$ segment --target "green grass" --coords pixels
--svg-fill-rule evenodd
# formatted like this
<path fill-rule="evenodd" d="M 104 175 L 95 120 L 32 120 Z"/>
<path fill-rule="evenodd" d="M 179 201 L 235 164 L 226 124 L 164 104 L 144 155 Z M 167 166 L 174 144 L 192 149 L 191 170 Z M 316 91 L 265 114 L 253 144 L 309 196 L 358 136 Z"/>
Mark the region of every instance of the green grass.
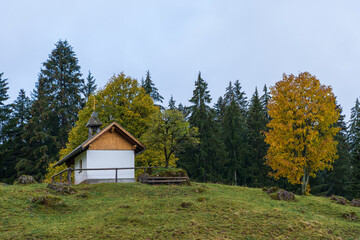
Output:
<path fill-rule="evenodd" d="M 190 186 L 174 186 L 170 185 L 154 186 L 136 183 L 126 184 L 99 184 L 74 186 L 78 193 L 73 195 L 59 196 L 62 200 L 60 204 L 53 206 L 38 205 L 29 200 L 35 196 L 51 194 L 46 188 L 46 184 L 37 184 L 26 186 L 9 185 L 0 187 L 0 239 L 360 239 L 360 220 L 351 221 L 343 218 L 342 213 L 355 212 L 360 216 L 360 208 L 339 205 L 334 203 L 328 198 L 309 196 L 296 196 L 297 202 L 284 202 L 273 200 L 264 192 L 260 189 L 230 186 L 215 184 L 204 184 L 194 183 Z M 195 191 L 199 187 L 204 187 L 205 191 Z M 86 193 L 88 197 L 79 196 Z M 180 206 L 184 203 L 185 208 Z"/>

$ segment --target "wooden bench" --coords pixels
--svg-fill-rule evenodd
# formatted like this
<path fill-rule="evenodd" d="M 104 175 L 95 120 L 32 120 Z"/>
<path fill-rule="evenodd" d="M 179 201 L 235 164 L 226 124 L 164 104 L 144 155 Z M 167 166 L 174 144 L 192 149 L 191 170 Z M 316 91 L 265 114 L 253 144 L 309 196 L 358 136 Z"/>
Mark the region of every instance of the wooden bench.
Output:
<path fill-rule="evenodd" d="M 190 179 L 187 177 L 153 177 L 144 175 L 140 175 L 142 176 L 139 176 L 139 180 L 141 183 L 156 184 L 180 184 L 184 182 L 186 182 Z"/>

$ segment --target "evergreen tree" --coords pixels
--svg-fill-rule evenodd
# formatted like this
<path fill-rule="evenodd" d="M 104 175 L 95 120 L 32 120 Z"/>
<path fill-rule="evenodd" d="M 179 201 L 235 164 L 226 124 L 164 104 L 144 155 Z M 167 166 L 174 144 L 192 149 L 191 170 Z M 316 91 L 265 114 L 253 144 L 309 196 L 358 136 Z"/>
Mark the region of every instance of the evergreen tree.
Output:
<path fill-rule="evenodd" d="M 263 92 L 264 92 L 260 99 L 261 101 L 262 106 L 264 110 L 266 122 L 267 124 L 270 120 L 270 116 L 269 118 L 268 110 L 267 106 L 270 99 L 271 98 L 266 85 L 264 85 Z"/>
<path fill-rule="evenodd" d="M 155 85 L 151 79 L 150 73 L 149 69 L 146 74 L 146 77 L 144 82 L 142 79 L 142 86 L 145 90 L 146 93 L 150 95 L 155 102 L 160 102 L 162 103 L 164 98 L 159 94 L 158 90 L 155 86 Z"/>
<path fill-rule="evenodd" d="M 175 103 L 176 102 L 173 98 L 172 94 L 171 97 L 169 101 L 168 108 L 171 110 L 177 110 Z"/>
<path fill-rule="evenodd" d="M 247 103 L 246 101 L 245 92 L 241 90 L 241 86 L 238 80 L 234 85 L 230 82 L 227 88 L 224 97 L 224 112 L 222 129 L 223 135 L 222 133 L 224 144 L 225 142 L 225 148 L 228 154 L 229 158 L 227 165 L 228 170 L 227 177 L 231 183 L 243 185 L 246 184 L 246 175 L 245 168 L 247 167 L 245 161 L 247 153 L 246 134 L 247 129 L 246 122 L 246 107 Z"/>
<path fill-rule="evenodd" d="M 267 145 L 264 141 L 265 137 L 263 133 L 266 129 L 266 111 L 263 107 L 261 100 L 259 97 L 257 89 L 255 91 L 251 99 L 248 112 L 247 121 L 248 130 L 247 131 L 247 141 L 249 145 L 249 150 L 247 158 L 247 165 L 249 166 L 247 170 L 248 176 L 248 181 L 249 185 L 259 187 L 271 184 L 273 182 L 266 176 L 270 170 L 267 166 L 264 165 L 265 161 L 265 157 L 267 152 Z"/>
<path fill-rule="evenodd" d="M 84 83 L 82 90 L 82 92 L 85 98 L 85 101 L 87 101 L 90 95 L 91 95 L 96 91 L 97 87 L 97 86 L 95 82 L 96 81 L 94 77 L 91 73 L 90 70 L 86 79 L 86 83 Z"/>
<path fill-rule="evenodd" d="M 190 126 L 198 128 L 200 143 L 196 148 L 189 147 L 180 157 L 178 165 L 185 168 L 188 172 L 192 179 L 200 181 L 212 181 L 214 182 L 221 181 L 224 173 L 224 163 L 226 160 L 226 156 L 223 144 L 219 137 L 220 131 L 219 126 L 215 120 L 215 113 L 209 106 L 211 99 L 209 92 L 207 89 L 207 83 L 201 78 L 201 74 L 199 71 L 198 78 L 195 83 L 195 89 L 193 92 L 193 96 L 189 102 L 193 104 L 189 107 L 190 115 L 189 120 Z"/>
<path fill-rule="evenodd" d="M 3 80 L 3 74 L 5 73 L 0 73 L 0 142 L 1 144 L 4 140 L 4 136 L 2 132 L 3 130 L 4 124 L 5 126 L 8 119 L 9 119 L 9 115 L 11 111 L 9 105 L 5 103 L 9 98 L 9 96 L 7 92 L 9 88 L 7 85 L 8 85 L 7 79 L 5 77 Z"/>
<path fill-rule="evenodd" d="M 3 145 L 2 155 L 4 158 L 5 173 L 0 180 L 5 182 L 12 183 L 17 176 L 15 168 L 18 159 L 22 158 L 23 154 L 23 149 L 25 145 L 24 141 L 22 140 L 22 136 L 24 132 L 24 128 L 28 121 L 30 117 L 30 109 L 31 103 L 30 99 L 26 96 L 25 91 L 21 89 L 17 98 L 11 106 L 12 112 L 9 120 L 4 128 L 3 136 L 6 136 L 6 140 Z"/>
<path fill-rule="evenodd" d="M 17 163 L 17 170 L 24 174 L 33 174 L 39 179 L 43 177 L 48 164 L 58 158 L 59 150 L 64 147 L 68 137 L 68 133 L 75 124 L 82 101 L 81 96 L 81 92 L 83 81 L 81 78 L 80 68 L 75 54 L 68 42 L 59 40 L 55 45 L 55 49 L 51 53 L 48 60 L 43 63 L 43 67 L 40 72 L 37 84 L 33 94 L 34 101 L 31 108 L 31 115 L 32 117 L 26 127 L 24 138 L 28 142 L 27 154 Z"/>
<path fill-rule="evenodd" d="M 355 106 L 352 108 L 349 129 L 349 139 L 351 159 L 351 173 L 352 179 L 353 185 L 352 183 L 353 193 L 354 197 L 360 197 L 360 104 L 358 99 L 356 99 Z"/>
<path fill-rule="evenodd" d="M 4 152 L 6 148 L 5 149 L 4 142 L 6 141 L 6 137 L 4 133 L 5 127 L 8 121 L 9 117 L 9 115 L 11 112 L 9 105 L 5 103 L 9 98 L 7 91 L 8 91 L 8 83 L 6 78 L 3 79 L 3 74 L 5 73 L 0 73 L 0 181 L 6 177 L 7 175 L 7 170 L 8 172 L 6 161 L 6 156 Z"/>

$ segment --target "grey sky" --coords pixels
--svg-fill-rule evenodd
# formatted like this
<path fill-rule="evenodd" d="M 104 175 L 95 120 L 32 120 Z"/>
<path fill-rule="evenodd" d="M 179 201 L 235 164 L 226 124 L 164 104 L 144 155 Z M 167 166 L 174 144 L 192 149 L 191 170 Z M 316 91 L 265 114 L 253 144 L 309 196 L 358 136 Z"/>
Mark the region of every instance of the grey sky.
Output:
<path fill-rule="evenodd" d="M 213 102 L 224 92 L 228 82 L 239 79 L 248 97 L 252 95 L 256 86 L 261 90 L 264 84 L 270 86 L 282 78 L 282 73 L 295 74 L 305 71 L 315 74 L 322 83 L 331 86 L 348 119 L 356 98 L 360 96 L 360 26 L 360 1 L 254 1 L 193 1 L 112 1 L 108 0 L 98 1 L 44 1 L 10 1 L 0 0 L 0 70 L 9 81 L 11 101 L 15 99 L 21 87 L 29 94 L 35 86 L 42 62 L 46 61 L 56 42 L 60 39 L 67 39 L 73 47 L 84 75 L 90 70 L 96 78 L 98 86 L 104 86 L 112 75 L 122 72 L 140 80 L 148 68 L 161 95 L 165 97 L 166 104 L 172 93 L 177 103 L 187 104 L 191 97 L 198 71 L 208 83 Z"/>

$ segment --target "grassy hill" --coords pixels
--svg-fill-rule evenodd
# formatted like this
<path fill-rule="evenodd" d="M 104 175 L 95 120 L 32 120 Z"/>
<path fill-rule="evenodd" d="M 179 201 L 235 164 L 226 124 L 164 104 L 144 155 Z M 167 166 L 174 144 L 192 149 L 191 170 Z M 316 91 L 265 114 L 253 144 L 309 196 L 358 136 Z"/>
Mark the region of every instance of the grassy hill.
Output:
<path fill-rule="evenodd" d="M 339 205 L 334 203 L 328 198 L 309 196 L 296 196 L 297 202 L 285 202 L 273 200 L 264 192 L 260 189 L 221 185 L 192 183 L 191 186 L 153 186 L 136 183 L 131 184 L 109 184 L 81 185 L 75 186 L 77 193 L 72 195 L 57 195 L 46 189 L 46 184 L 38 184 L 26 186 L 9 185 L 0 187 L 0 239 L 360 239 L 360 220 L 349 220 L 342 217 L 343 213 L 356 212 L 360 217 L 360 208 Z M 29 201 L 34 197 L 46 195 L 58 197 L 61 202 L 53 205 L 43 205 Z"/>

